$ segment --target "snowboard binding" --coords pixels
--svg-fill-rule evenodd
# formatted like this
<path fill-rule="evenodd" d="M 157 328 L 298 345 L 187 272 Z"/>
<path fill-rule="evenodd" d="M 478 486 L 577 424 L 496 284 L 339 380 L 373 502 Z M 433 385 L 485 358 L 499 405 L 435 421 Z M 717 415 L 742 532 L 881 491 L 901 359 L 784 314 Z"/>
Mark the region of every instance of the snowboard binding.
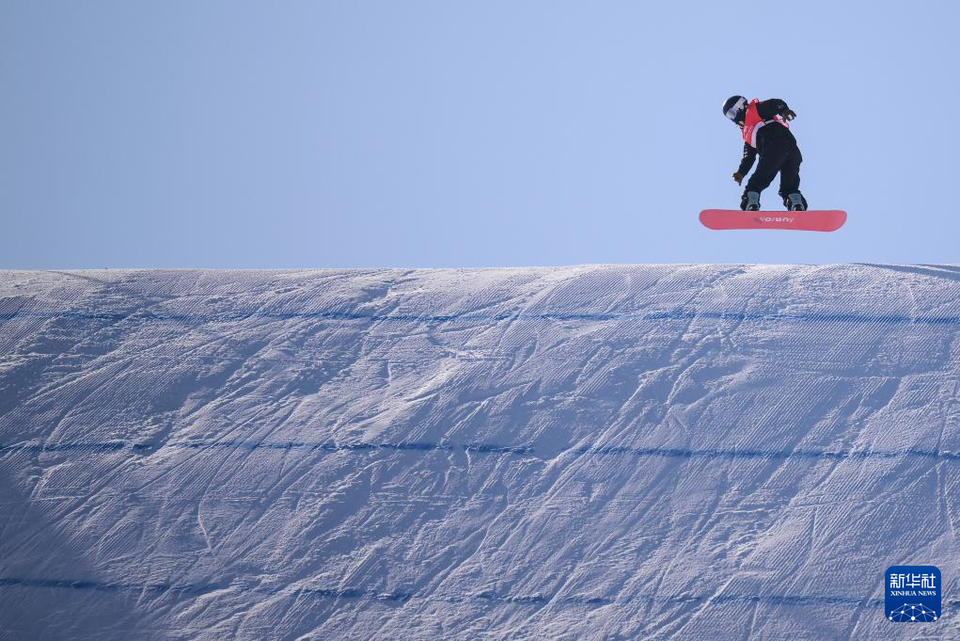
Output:
<path fill-rule="evenodd" d="M 788 211 L 805 211 L 809 208 L 806 199 L 798 192 L 794 192 L 783 197 L 783 201 L 785 206 Z"/>
<path fill-rule="evenodd" d="M 741 200 L 741 210 L 748 211 L 760 211 L 760 193 L 755 191 L 745 191 Z"/>

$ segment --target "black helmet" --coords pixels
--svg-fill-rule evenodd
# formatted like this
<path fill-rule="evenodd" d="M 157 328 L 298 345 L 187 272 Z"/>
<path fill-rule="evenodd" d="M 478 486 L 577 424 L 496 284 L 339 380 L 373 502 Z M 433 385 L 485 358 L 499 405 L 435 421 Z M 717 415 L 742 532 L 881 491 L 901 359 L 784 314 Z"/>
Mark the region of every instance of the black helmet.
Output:
<path fill-rule="evenodd" d="M 723 105 L 723 112 L 726 117 L 737 124 L 741 124 L 743 119 L 741 113 L 746 107 L 748 103 L 746 97 L 735 95 L 727 99 Z"/>

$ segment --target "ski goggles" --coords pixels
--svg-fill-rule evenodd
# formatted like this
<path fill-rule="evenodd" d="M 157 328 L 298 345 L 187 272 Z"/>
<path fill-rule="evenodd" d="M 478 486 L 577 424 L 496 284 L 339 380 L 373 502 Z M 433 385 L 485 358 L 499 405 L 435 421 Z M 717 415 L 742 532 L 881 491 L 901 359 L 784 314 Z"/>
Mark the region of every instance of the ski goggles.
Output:
<path fill-rule="evenodd" d="M 741 98 L 733 104 L 725 113 L 725 116 L 732 121 L 736 121 L 737 115 L 742 108 L 747 104 L 747 98 Z"/>

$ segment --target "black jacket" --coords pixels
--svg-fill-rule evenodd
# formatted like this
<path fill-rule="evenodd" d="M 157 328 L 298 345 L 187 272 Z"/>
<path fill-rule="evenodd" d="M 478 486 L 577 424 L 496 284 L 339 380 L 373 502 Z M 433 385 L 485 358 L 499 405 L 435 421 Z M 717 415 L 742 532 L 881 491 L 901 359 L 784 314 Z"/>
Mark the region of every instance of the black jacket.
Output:
<path fill-rule="evenodd" d="M 795 138 L 786 127 L 779 126 L 777 127 L 763 127 L 756 133 L 757 139 L 757 149 L 752 148 L 748 143 L 744 143 L 742 160 L 737 172 L 745 176 L 753 166 L 758 152 L 762 155 L 765 145 L 771 137 L 779 139 L 786 133 L 789 141 L 796 145 Z M 778 115 L 782 117 L 789 108 L 786 102 L 780 99 L 768 99 L 757 104 L 758 114 L 765 121 L 771 120 Z"/>

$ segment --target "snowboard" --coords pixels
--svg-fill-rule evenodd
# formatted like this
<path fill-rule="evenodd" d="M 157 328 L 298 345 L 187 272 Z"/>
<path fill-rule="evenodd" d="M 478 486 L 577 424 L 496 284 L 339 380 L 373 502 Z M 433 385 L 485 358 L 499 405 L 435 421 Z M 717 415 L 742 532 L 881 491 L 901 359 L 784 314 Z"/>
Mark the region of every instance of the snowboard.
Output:
<path fill-rule="evenodd" d="M 777 211 L 751 211 L 708 209 L 700 212 L 700 220 L 703 225 L 715 230 L 752 229 L 780 229 L 829 232 L 837 230 L 846 222 L 846 211 L 836 210 Z"/>

